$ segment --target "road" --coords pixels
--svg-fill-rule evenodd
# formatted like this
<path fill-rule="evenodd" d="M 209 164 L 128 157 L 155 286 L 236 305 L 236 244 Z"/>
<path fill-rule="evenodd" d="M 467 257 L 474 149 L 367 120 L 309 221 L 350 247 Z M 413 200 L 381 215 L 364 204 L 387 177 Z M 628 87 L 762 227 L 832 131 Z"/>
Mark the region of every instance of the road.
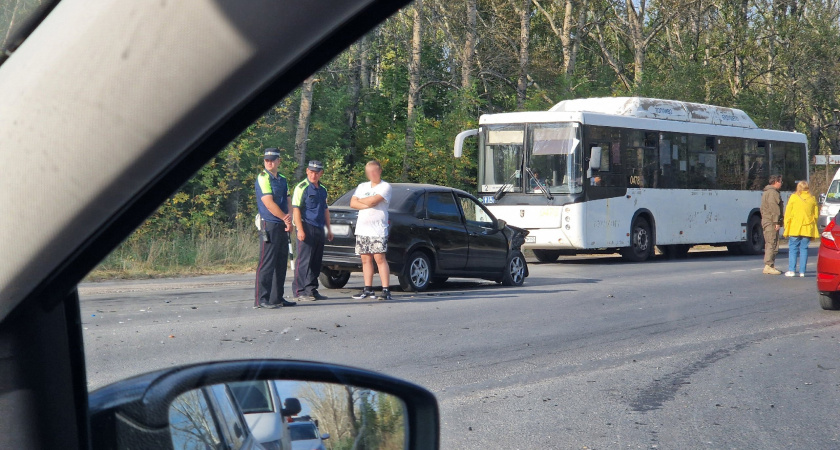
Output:
<path fill-rule="evenodd" d="M 423 294 L 397 292 L 392 302 L 358 301 L 348 299 L 361 285 L 361 277 L 354 274 L 346 290 L 322 291 L 332 299 L 276 310 L 252 310 L 252 275 L 231 275 L 181 279 L 88 283 L 80 286 L 90 389 L 128 376 L 181 363 L 250 357 L 307 359 L 345 364 L 376 370 L 421 384 L 436 393 L 441 406 L 442 449 L 769 448 L 840 448 L 840 427 L 836 426 L 840 402 L 840 312 L 821 311 L 817 302 L 814 275 L 816 252 L 812 247 L 807 278 L 761 275 L 761 257 L 731 256 L 719 251 L 691 252 L 689 259 L 629 264 L 613 256 L 571 257 L 552 264 L 530 264 L 531 275 L 521 289 L 467 280 L 450 281 L 444 288 Z M 779 255 L 780 266 L 788 261 L 784 252 Z"/>

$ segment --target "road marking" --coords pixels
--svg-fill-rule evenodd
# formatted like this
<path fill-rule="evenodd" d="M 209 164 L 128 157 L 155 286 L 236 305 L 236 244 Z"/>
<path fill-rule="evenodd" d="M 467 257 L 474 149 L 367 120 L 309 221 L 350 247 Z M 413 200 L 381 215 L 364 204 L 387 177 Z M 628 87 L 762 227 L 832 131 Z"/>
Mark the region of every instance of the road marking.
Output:
<path fill-rule="evenodd" d="M 724 274 L 727 272 L 718 271 L 720 272 L 712 272 L 712 275 L 719 274 Z"/>
<path fill-rule="evenodd" d="M 747 270 L 743 269 L 737 269 L 739 270 L 735 270 L 731 271 L 734 273 L 735 272 L 744 272 Z"/>

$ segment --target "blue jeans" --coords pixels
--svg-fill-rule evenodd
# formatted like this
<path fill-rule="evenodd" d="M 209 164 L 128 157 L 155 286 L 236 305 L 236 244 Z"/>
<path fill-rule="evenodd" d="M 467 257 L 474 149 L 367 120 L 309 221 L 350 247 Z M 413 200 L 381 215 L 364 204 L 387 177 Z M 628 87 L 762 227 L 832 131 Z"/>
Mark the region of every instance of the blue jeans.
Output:
<path fill-rule="evenodd" d="M 791 272 L 795 272 L 797 259 L 797 255 L 799 258 L 799 266 L 800 268 L 799 273 L 805 273 L 808 255 L 808 248 L 811 237 L 797 237 L 791 236 L 789 239 L 789 266 L 788 270 Z"/>

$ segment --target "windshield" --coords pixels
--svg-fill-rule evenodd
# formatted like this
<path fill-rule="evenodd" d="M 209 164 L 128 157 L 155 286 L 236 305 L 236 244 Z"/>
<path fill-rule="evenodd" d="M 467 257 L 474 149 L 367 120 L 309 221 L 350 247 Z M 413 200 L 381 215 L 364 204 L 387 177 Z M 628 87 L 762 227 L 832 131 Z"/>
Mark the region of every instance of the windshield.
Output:
<path fill-rule="evenodd" d="M 309 424 L 302 425 L 291 425 L 289 428 L 292 441 L 305 440 L 311 440 L 318 439 L 316 429 L 313 425 Z"/>
<path fill-rule="evenodd" d="M 529 134 L 529 165 L 534 175 L 528 182 L 528 193 L 542 193 L 542 189 L 547 189 L 551 193 L 576 193 L 581 191 L 582 185 L 579 143 L 578 132 L 579 128 L 570 123 L 559 124 L 540 124 L 531 126 Z"/>
<path fill-rule="evenodd" d="M 827 191 L 826 196 L 826 203 L 840 203 L 840 180 L 833 180 L 830 185 Z"/>
<path fill-rule="evenodd" d="M 488 126 L 481 135 L 481 141 L 479 155 L 479 186 L 481 192 L 494 192 L 504 187 L 506 192 L 522 192 L 521 183 L 521 169 L 524 140 L 524 125 Z"/>
<path fill-rule="evenodd" d="M 571 123 L 555 123 L 528 125 L 528 166 L 533 172 L 534 178 L 522 171 L 523 145 L 525 134 L 525 124 L 488 126 L 482 131 L 479 158 L 479 190 L 484 193 L 495 192 L 501 190 L 508 192 L 523 192 L 523 184 L 527 193 L 543 194 L 542 190 L 547 189 L 549 193 L 577 193 L 582 191 L 582 177 L 580 155 L 579 127 Z"/>

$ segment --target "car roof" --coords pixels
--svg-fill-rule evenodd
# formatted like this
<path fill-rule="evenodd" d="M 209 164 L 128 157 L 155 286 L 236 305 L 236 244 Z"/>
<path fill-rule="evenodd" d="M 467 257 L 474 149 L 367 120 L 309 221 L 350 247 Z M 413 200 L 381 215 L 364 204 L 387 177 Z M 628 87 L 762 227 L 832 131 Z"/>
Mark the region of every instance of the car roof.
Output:
<path fill-rule="evenodd" d="M 0 222 L 0 319 L 4 318 L 25 298 L 36 298 L 43 303 L 59 302 L 85 275 L 184 182 L 240 132 L 317 69 L 376 24 L 406 4 L 409 0 L 309 0 L 304 8 L 297 2 L 250 2 L 203 0 L 188 2 L 91 2 L 83 0 L 62 0 L 0 68 L 0 134 L 4 174 L 0 179 L 0 210 L 5 218 Z"/>

